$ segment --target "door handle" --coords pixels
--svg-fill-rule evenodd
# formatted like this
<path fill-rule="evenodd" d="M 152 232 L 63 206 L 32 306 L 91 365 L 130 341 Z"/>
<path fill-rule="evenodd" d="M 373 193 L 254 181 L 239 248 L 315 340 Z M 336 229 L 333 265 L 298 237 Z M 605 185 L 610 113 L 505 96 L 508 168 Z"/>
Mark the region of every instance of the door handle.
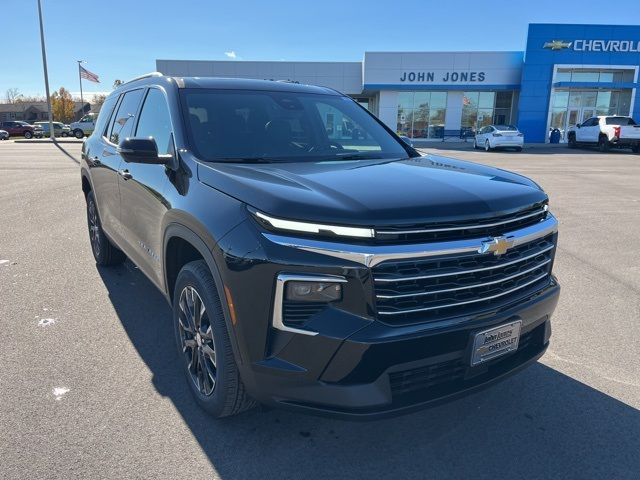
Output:
<path fill-rule="evenodd" d="M 128 180 L 133 178 L 133 176 L 129 171 L 125 169 L 126 170 L 119 170 L 118 173 L 124 180 Z"/>

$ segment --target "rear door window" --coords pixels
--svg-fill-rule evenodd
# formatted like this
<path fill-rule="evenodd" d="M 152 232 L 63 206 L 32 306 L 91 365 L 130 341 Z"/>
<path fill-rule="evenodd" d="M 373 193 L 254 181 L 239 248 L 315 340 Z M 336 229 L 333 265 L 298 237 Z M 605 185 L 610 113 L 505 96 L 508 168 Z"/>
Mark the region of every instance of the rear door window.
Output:
<path fill-rule="evenodd" d="M 108 139 L 112 143 L 117 145 L 125 138 L 131 136 L 135 122 L 135 116 L 137 115 L 138 109 L 143 93 L 142 88 L 125 93 L 123 98 L 119 105 L 116 113 L 113 117 L 110 126 Z"/>
<path fill-rule="evenodd" d="M 609 125 L 618 125 L 623 126 L 632 125 L 630 126 L 636 125 L 636 123 L 632 118 L 626 117 L 610 117 L 606 118 L 606 124 Z"/>

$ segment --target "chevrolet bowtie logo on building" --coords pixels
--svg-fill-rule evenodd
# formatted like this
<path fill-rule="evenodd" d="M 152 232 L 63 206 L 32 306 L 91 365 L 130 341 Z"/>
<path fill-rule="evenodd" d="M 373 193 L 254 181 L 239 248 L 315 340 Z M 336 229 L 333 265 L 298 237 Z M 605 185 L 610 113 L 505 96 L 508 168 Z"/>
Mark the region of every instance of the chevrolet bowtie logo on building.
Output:
<path fill-rule="evenodd" d="M 550 42 L 546 42 L 543 47 L 544 48 L 554 50 L 561 50 L 566 48 L 570 48 L 572 46 L 572 42 L 566 42 L 559 40 L 554 40 Z"/>
<path fill-rule="evenodd" d="M 513 246 L 514 242 L 513 240 L 507 239 L 507 237 L 502 236 L 496 237 L 488 241 L 483 241 L 478 251 L 481 254 L 492 252 L 497 256 L 506 253 L 508 249 Z"/>

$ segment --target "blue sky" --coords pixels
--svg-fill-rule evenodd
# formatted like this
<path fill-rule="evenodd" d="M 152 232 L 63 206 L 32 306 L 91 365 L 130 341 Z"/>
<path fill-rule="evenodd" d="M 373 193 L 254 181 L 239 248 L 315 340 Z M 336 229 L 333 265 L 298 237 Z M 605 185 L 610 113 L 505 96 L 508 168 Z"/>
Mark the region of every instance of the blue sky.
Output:
<path fill-rule="evenodd" d="M 42 0 L 51 88 L 65 87 L 74 93 L 79 90 L 75 59 L 85 59 L 87 68 L 100 76 L 101 84 L 83 82 L 86 91 L 109 91 L 115 78 L 124 80 L 155 69 L 155 59 L 229 59 L 235 55 L 235 61 L 252 60 L 324 60 L 345 61 L 362 60 L 363 51 L 515 50 L 524 50 L 528 23 L 591 23 L 604 24 L 637 23 L 640 16 L 640 0 L 616 0 L 607 4 L 583 0 L 440 1 L 424 0 L 385 1 L 313 0 L 281 1 L 147 0 Z M 4 98 L 6 89 L 16 87 L 24 94 L 43 94 L 44 90 L 38 26 L 36 0 L 19 0 L 20 6 L 9 15 L 0 15 L 0 30 L 3 40 L 3 53 L 0 57 L 0 98 Z M 486 3 L 493 5 L 490 9 L 476 7 Z"/>

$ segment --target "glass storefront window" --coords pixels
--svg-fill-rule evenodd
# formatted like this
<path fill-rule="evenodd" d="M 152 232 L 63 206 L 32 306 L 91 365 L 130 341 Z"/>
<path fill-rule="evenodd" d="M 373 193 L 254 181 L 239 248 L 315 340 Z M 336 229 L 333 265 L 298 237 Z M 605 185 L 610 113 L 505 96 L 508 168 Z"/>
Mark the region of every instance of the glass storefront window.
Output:
<path fill-rule="evenodd" d="M 634 81 L 635 71 L 632 69 L 621 69 L 617 70 L 609 69 L 583 69 L 579 68 L 573 69 L 560 68 L 556 71 L 555 78 L 555 82 L 579 82 L 602 83 L 630 83 Z"/>
<path fill-rule="evenodd" d="M 558 91 L 553 93 L 552 106 L 554 108 L 566 108 L 568 104 L 569 98 L 569 92 L 565 91 Z"/>
<path fill-rule="evenodd" d="M 444 130 L 446 112 L 447 92 L 421 92 L 400 92 L 398 96 L 398 106 L 397 129 L 398 134 L 413 138 L 441 138 Z"/>
<path fill-rule="evenodd" d="M 493 124 L 507 124 L 511 123 L 511 113 L 513 97 L 513 92 L 510 91 L 506 92 L 464 92 L 463 95 L 462 129 L 476 131 L 481 128 Z"/>

